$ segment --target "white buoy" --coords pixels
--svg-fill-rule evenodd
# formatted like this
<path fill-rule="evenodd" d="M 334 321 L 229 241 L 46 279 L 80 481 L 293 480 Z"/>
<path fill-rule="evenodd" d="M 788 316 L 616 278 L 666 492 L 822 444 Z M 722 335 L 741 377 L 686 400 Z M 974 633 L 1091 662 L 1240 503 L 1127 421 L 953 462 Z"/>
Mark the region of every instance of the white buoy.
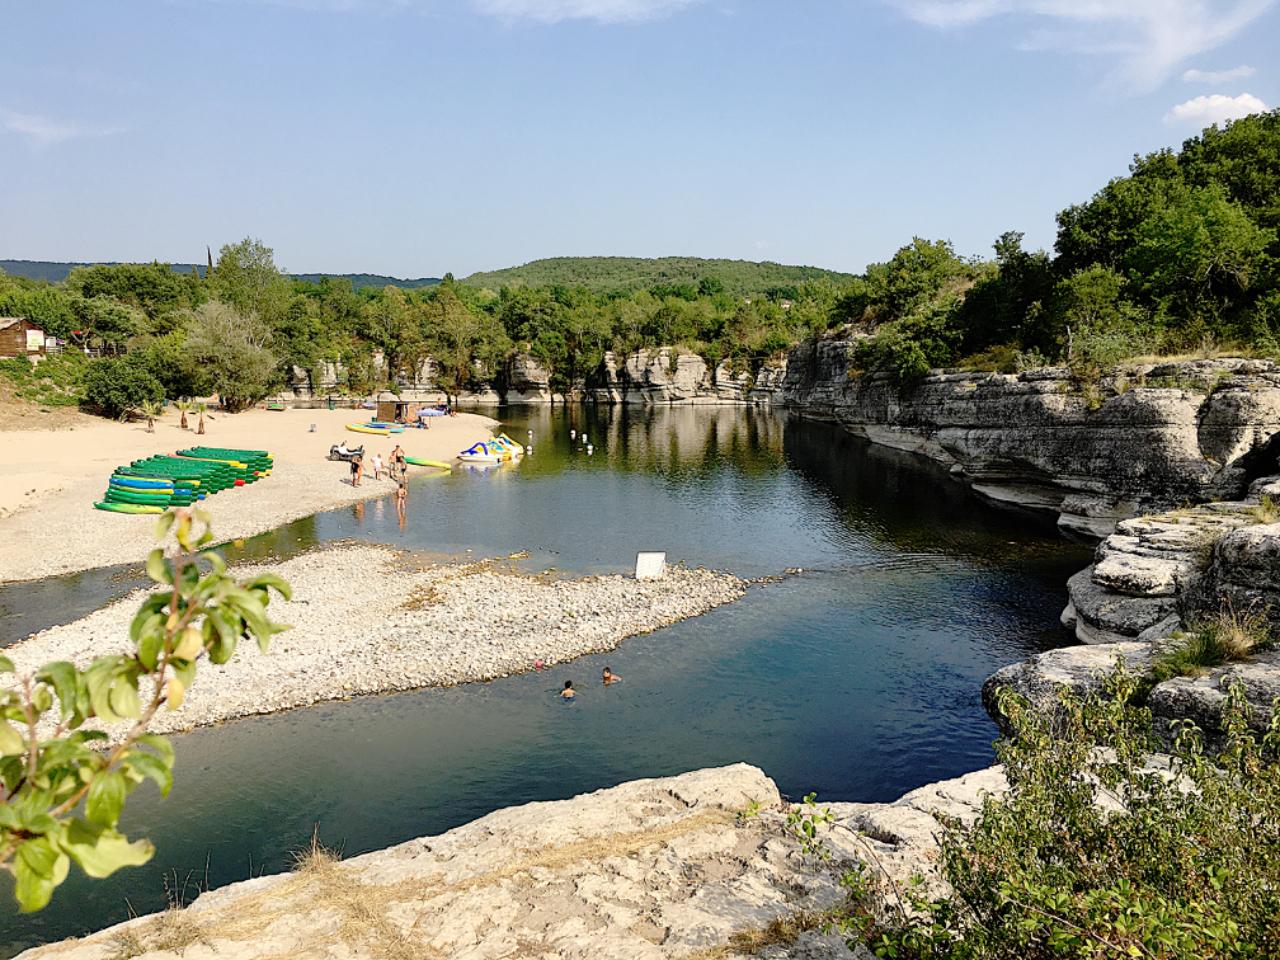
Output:
<path fill-rule="evenodd" d="M 532 445 L 526 445 L 525 450 L 527 455 L 532 455 L 533 451 Z"/>
<path fill-rule="evenodd" d="M 590 441 L 585 432 L 582 436 L 582 442 L 585 444 L 590 445 Z"/>
<path fill-rule="evenodd" d="M 588 445 L 587 448 L 587 452 L 588 456 L 592 455 L 593 453 L 594 448 L 592 445 Z"/>
<path fill-rule="evenodd" d="M 528 432 L 528 436 L 532 438 L 534 436 L 534 432 L 531 428 Z"/>
<path fill-rule="evenodd" d="M 571 428 L 570 435 L 571 439 L 574 439 L 576 436 L 576 430 L 572 429 Z"/>

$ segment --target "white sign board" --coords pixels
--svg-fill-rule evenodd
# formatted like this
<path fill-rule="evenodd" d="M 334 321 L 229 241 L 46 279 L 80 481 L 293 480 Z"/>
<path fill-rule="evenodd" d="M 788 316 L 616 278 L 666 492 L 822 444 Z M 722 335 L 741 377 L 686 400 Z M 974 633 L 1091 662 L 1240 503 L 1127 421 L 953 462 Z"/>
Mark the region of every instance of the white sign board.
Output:
<path fill-rule="evenodd" d="M 637 556 L 635 576 L 637 580 L 645 580 L 660 579 L 665 576 L 665 552 L 639 552 Z"/>
<path fill-rule="evenodd" d="M 30 329 L 26 331 L 26 349 L 30 352 L 39 352 L 45 348 L 45 335 L 43 331 Z"/>

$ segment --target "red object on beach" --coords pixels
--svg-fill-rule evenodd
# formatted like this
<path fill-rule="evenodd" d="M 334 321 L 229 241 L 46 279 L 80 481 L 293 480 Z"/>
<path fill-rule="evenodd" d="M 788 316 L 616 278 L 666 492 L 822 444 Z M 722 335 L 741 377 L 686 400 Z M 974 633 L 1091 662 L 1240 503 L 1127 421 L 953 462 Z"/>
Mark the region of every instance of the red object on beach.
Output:
<path fill-rule="evenodd" d="M 245 480 L 241 478 L 237 478 L 233 481 L 235 486 L 240 487 L 245 485 Z"/>

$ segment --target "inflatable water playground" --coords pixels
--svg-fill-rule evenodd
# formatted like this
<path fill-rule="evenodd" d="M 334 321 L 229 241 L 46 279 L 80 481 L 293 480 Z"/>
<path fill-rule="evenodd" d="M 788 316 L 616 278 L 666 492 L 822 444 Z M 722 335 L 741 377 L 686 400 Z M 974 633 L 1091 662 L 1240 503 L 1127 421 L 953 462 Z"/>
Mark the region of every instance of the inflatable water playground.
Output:
<path fill-rule="evenodd" d="M 458 459 L 465 463 L 490 464 L 508 462 L 520 459 L 524 454 L 524 449 L 504 433 L 490 440 L 477 443 L 458 455 Z"/>
<path fill-rule="evenodd" d="M 173 456 L 157 455 L 117 467 L 110 479 L 102 500 L 94 504 L 95 508 L 110 512 L 132 514 L 157 514 L 171 507 L 190 506 L 225 489 L 245 486 L 271 475 L 273 457 L 266 451 L 208 447 L 195 447 L 178 451 Z"/>

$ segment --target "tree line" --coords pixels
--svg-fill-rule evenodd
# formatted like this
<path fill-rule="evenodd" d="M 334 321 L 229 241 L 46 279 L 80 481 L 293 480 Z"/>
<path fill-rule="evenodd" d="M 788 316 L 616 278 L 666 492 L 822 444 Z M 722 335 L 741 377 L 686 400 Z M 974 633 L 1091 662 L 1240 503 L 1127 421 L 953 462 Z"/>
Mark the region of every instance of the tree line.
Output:
<path fill-rule="evenodd" d="M 28 316 L 53 335 L 102 353 L 78 374 L 85 399 L 112 415 L 158 400 L 218 393 L 227 409 L 241 409 L 282 386 L 298 370 L 316 385 L 327 364 L 342 371 L 339 389 L 358 396 L 413 381 L 429 357 L 438 387 L 451 394 L 501 383 L 511 354 L 528 351 L 545 366 L 554 389 L 565 390 L 597 371 L 605 352 L 671 345 L 747 372 L 805 338 L 834 331 L 853 337 L 855 366 L 909 383 L 936 367 L 1013 370 L 1064 362 L 1086 377 L 1129 357 L 1199 349 L 1206 345 L 1263 355 L 1280 355 L 1280 110 L 1209 128 L 1180 148 L 1136 157 L 1127 175 L 1113 180 L 1090 199 L 1060 212 L 1054 253 L 1026 250 L 1017 231 L 997 238 L 992 259 L 960 257 L 948 241 L 917 238 L 860 275 L 724 261 L 565 258 L 415 289 L 357 288 L 343 278 L 291 279 L 276 266 L 271 249 L 253 238 L 223 247 L 207 275 L 174 272 L 162 263 L 78 267 L 59 285 L 0 275 L 0 315 Z M 494 289 L 486 283 L 506 274 L 511 283 Z M 531 283 L 543 276 L 581 281 Z"/>

